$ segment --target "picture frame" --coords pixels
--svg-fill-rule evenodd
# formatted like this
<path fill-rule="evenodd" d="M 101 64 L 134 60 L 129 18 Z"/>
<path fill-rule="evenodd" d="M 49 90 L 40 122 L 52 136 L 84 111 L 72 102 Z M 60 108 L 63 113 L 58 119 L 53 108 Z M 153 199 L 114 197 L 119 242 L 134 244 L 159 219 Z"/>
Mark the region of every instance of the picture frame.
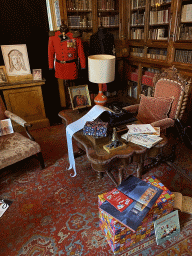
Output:
<path fill-rule="evenodd" d="M 1 45 L 1 48 L 5 66 L 6 70 L 8 76 L 15 76 L 26 75 L 31 74 L 27 50 L 27 48 L 26 44 L 18 44 L 14 45 Z"/>
<path fill-rule="evenodd" d="M 8 77 L 6 71 L 5 66 L 0 66 L 0 84 L 8 83 Z"/>
<path fill-rule="evenodd" d="M 33 76 L 33 80 L 42 80 L 42 69 L 33 69 L 32 72 Z"/>
<path fill-rule="evenodd" d="M 91 101 L 89 92 L 88 85 L 81 85 L 77 86 L 69 87 L 68 88 L 73 111 L 74 110 L 77 109 L 85 108 L 86 107 L 90 107 L 91 105 Z"/>

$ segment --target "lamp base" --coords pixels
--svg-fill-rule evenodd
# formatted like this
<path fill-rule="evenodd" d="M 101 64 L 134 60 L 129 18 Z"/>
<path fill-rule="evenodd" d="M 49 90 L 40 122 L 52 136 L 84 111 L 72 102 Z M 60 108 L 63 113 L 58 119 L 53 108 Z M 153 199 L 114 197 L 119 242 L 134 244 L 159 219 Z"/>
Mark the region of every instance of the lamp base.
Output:
<path fill-rule="evenodd" d="M 107 97 L 103 94 L 102 89 L 102 84 L 99 84 L 99 92 L 97 96 L 95 97 L 94 101 L 96 105 L 102 105 L 102 106 L 106 104 L 107 100 Z"/>

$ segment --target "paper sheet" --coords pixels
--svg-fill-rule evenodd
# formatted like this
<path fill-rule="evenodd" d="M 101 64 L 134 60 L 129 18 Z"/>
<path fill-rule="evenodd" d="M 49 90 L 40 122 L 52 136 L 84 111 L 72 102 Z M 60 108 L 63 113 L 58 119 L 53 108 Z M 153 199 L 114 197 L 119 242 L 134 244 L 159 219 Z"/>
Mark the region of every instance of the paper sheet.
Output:
<path fill-rule="evenodd" d="M 81 118 L 67 126 L 66 128 L 66 132 L 68 149 L 68 157 L 70 166 L 69 166 L 68 170 L 73 169 L 75 174 L 70 176 L 75 177 L 76 175 L 76 171 L 74 155 L 73 151 L 72 138 L 74 133 L 82 129 L 87 121 L 92 121 L 96 119 L 99 115 L 105 111 L 111 111 L 110 109 L 99 105 L 95 105 L 88 113 Z"/>

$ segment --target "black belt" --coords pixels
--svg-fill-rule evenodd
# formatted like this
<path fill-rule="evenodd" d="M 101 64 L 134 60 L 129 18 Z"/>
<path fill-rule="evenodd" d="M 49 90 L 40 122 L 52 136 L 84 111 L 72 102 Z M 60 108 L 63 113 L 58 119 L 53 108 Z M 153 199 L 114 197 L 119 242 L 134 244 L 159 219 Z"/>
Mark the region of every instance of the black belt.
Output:
<path fill-rule="evenodd" d="M 67 63 L 76 62 L 78 60 L 76 59 L 64 61 L 61 61 L 56 59 L 57 62 L 63 64 Z"/>

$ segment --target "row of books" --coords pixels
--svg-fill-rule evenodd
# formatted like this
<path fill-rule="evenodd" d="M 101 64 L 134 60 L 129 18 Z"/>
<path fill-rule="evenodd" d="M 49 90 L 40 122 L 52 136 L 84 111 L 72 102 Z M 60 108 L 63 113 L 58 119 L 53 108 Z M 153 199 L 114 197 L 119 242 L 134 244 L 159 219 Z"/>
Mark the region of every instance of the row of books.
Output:
<path fill-rule="evenodd" d="M 150 77 L 151 75 L 153 76 L 156 74 L 161 73 L 161 70 L 156 68 L 147 68 L 147 71 L 144 72 L 150 73 Z M 151 74 L 155 74 L 153 75 Z"/>
<path fill-rule="evenodd" d="M 132 0 L 132 2 L 131 9 L 135 9 L 145 7 L 146 3 L 146 0 Z M 167 3 L 171 3 L 171 0 L 151 0 L 151 6 L 155 6 Z"/>
<path fill-rule="evenodd" d="M 153 40 L 167 40 L 168 38 L 168 29 L 166 28 L 156 28 L 154 29 L 150 29 L 149 32 L 149 38 Z"/>
<path fill-rule="evenodd" d="M 144 39 L 144 29 L 136 28 L 132 28 L 131 31 L 131 39 Z"/>
<path fill-rule="evenodd" d="M 105 10 L 107 11 L 114 10 L 115 10 L 115 1 L 113 0 L 98 0 L 98 10 L 106 11 Z"/>
<path fill-rule="evenodd" d="M 171 0 L 151 0 L 151 6 L 158 6 L 162 4 L 169 3 L 171 3 Z"/>
<path fill-rule="evenodd" d="M 145 95 L 146 96 L 150 96 L 151 97 L 153 93 L 153 88 L 149 86 L 145 85 L 142 84 L 141 87 L 141 93 Z"/>
<path fill-rule="evenodd" d="M 143 52 L 130 52 L 130 56 L 137 57 L 143 57 L 144 56 Z"/>
<path fill-rule="evenodd" d="M 140 7 L 145 7 L 146 3 L 146 0 L 132 0 L 132 1 L 131 9 L 142 8 Z"/>
<path fill-rule="evenodd" d="M 182 24 L 180 28 L 180 39 L 183 40 L 191 40 L 192 38 L 192 26 L 189 25 L 187 26 L 183 24 Z"/>
<path fill-rule="evenodd" d="M 114 15 L 112 16 L 98 17 L 98 24 L 101 24 L 101 22 L 104 27 L 108 27 L 119 26 L 119 15 Z"/>
<path fill-rule="evenodd" d="M 137 84 L 138 86 L 137 82 L 134 82 L 129 80 L 127 81 L 128 85 L 128 89 L 127 94 L 129 97 L 133 97 L 133 98 L 137 99 Z"/>
<path fill-rule="evenodd" d="M 144 23 L 145 11 L 144 13 L 140 13 L 134 12 L 136 13 L 132 13 L 131 18 L 131 25 L 144 25 Z"/>
<path fill-rule="evenodd" d="M 88 17 L 90 16 L 68 16 L 68 22 L 69 28 L 74 28 L 78 27 L 79 28 L 83 28 L 92 27 L 92 19 Z"/>
<path fill-rule="evenodd" d="M 68 0 L 67 3 L 67 10 L 70 11 L 91 11 L 92 9 L 92 1 L 90 0 Z"/>
<path fill-rule="evenodd" d="M 150 11 L 150 25 L 159 24 L 168 24 L 168 23 L 170 19 L 170 6 L 168 9 L 164 10 L 160 10 Z"/>
<path fill-rule="evenodd" d="M 133 56 L 143 57 L 143 48 L 135 47 L 131 47 L 130 50 L 130 55 Z"/>
<path fill-rule="evenodd" d="M 156 29 L 150 29 L 149 32 L 149 38 L 153 40 L 167 40 L 168 38 L 168 29 L 166 28 L 158 28 Z M 131 31 L 131 39 L 135 39 L 139 40 L 144 39 L 144 29 L 136 28 L 132 28 Z M 192 40 L 192 36 L 191 34 L 191 38 Z M 190 39 L 189 37 L 188 39 Z M 192 27 L 191 28 L 192 30 Z"/>
<path fill-rule="evenodd" d="M 188 63 L 192 64 L 192 50 L 176 50 L 175 55 L 175 62 L 181 62 Z"/>
<path fill-rule="evenodd" d="M 192 4 L 185 4 L 187 5 L 183 5 L 182 9 L 181 18 L 181 22 L 187 22 L 192 21 Z"/>
<path fill-rule="evenodd" d="M 148 49 L 147 56 L 147 58 L 157 59 L 162 60 L 166 60 L 167 56 L 167 49 L 150 49 L 152 48 Z"/>

